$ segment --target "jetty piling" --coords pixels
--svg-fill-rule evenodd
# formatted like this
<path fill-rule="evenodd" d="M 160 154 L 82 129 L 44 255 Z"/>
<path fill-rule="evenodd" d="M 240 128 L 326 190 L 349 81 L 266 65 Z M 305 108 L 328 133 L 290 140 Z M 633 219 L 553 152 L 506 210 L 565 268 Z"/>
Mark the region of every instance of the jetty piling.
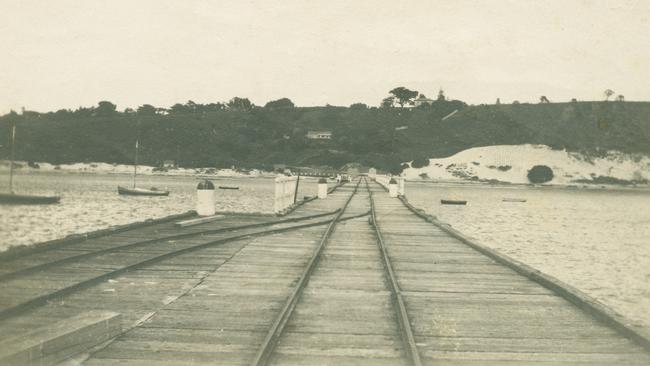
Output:
<path fill-rule="evenodd" d="M 399 193 L 399 187 L 398 182 L 394 179 L 396 178 L 390 178 L 388 185 L 388 189 L 389 195 L 391 198 L 395 198 L 398 197 Z"/>
<path fill-rule="evenodd" d="M 296 193 L 297 195 L 297 190 L 298 178 L 295 176 L 280 176 L 275 178 L 274 194 L 274 210 L 276 213 L 280 213 L 292 206 L 294 203 Z"/>
<path fill-rule="evenodd" d="M 319 199 L 323 199 L 327 198 L 328 193 L 327 180 L 321 177 L 318 181 L 318 197 Z"/>
<path fill-rule="evenodd" d="M 202 180 L 197 186 L 197 196 L 196 211 L 199 216 L 211 216 L 215 215 L 216 211 L 215 198 L 215 189 L 214 185 L 211 181 L 207 180 Z"/>
<path fill-rule="evenodd" d="M 404 177 L 399 177 L 397 178 L 398 186 L 398 195 L 400 196 L 404 196 L 405 194 L 405 184 L 406 182 Z"/>

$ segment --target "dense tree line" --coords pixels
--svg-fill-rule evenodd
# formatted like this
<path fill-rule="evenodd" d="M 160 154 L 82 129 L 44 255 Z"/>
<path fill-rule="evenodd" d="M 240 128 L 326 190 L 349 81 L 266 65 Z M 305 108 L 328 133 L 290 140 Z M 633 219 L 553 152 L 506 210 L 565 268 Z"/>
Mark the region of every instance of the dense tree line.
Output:
<path fill-rule="evenodd" d="M 269 102 L 263 107 L 255 106 L 246 98 L 236 97 L 225 103 L 200 104 L 190 101 L 163 109 L 146 103 L 137 108 L 120 111 L 110 101 L 101 101 L 94 107 L 44 113 L 28 112 L 21 114 L 13 112 L 0 117 L 0 159 L 9 157 L 10 125 L 17 123 L 17 159 L 49 162 L 54 164 L 78 162 L 132 163 L 135 139 L 140 139 L 140 160 L 143 164 L 158 165 L 164 160 L 175 160 L 183 167 L 229 167 L 270 168 L 273 163 L 339 167 L 347 163 L 356 162 L 395 172 L 401 171 L 402 162 L 415 160 L 418 166 L 426 164 L 426 158 L 447 156 L 471 147 L 504 144 L 536 143 L 549 145 L 555 148 L 594 153 L 609 149 L 631 152 L 650 152 L 650 103 L 610 102 L 586 102 L 535 104 L 511 104 L 468 106 L 461 101 L 446 99 L 442 93 L 431 103 L 415 108 L 405 108 L 419 93 L 405 93 L 401 90 L 393 90 L 393 98 L 407 98 L 378 108 L 356 103 L 348 107 L 296 107 L 287 97 Z M 334 133 L 331 141 L 310 140 L 305 137 L 309 130 L 329 130 Z"/>

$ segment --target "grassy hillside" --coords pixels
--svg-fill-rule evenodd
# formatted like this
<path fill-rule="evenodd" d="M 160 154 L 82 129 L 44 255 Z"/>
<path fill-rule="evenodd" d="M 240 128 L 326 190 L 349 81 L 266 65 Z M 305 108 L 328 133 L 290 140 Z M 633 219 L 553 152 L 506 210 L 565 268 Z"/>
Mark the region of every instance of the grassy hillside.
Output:
<path fill-rule="evenodd" d="M 27 112 L 23 115 L 10 114 L 0 117 L 0 159 L 9 157 L 10 124 L 17 122 L 17 159 L 49 162 L 54 164 L 89 161 L 116 163 L 132 163 L 135 139 L 139 135 L 141 163 L 156 165 L 165 160 L 177 160 L 182 166 L 191 167 L 205 166 L 228 167 L 232 165 L 262 168 L 274 163 L 340 166 L 350 162 L 357 162 L 397 171 L 401 162 L 426 157 L 445 157 L 468 148 L 492 145 L 539 144 L 597 155 L 604 150 L 614 149 L 626 152 L 650 153 L 650 102 L 592 102 L 469 106 L 457 101 L 444 101 L 432 106 L 412 109 L 324 107 L 296 108 L 254 108 L 248 111 L 225 110 L 147 115 L 90 109 L 44 113 Z M 306 139 L 307 130 L 332 130 L 335 137 L 330 141 L 315 141 Z M 443 121 L 443 117 L 456 109 L 460 112 Z M 409 126 L 406 130 L 394 131 L 398 126 Z"/>

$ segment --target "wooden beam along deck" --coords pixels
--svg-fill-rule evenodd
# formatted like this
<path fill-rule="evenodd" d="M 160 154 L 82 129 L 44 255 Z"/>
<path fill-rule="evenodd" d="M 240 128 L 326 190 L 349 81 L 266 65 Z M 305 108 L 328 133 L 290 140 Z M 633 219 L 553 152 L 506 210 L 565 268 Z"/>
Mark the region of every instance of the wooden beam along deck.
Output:
<path fill-rule="evenodd" d="M 447 231 L 426 221 L 404 202 L 388 196 L 378 184 L 362 182 L 339 187 L 327 199 L 308 202 L 281 219 L 262 216 L 229 216 L 195 226 L 179 227 L 168 221 L 82 241 L 42 248 L 0 261 L 0 344 L 18 344 L 17 339 L 36 328 L 56 324 L 89 310 L 121 313 L 122 333 L 111 341 L 86 351 L 67 363 L 92 366 L 111 365 L 421 365 L 650 365 L 650 353 L 642 341 L 629 339 L 618 328 L 567 300 L 561 291 L 552 290 L 483 253 Z"/>

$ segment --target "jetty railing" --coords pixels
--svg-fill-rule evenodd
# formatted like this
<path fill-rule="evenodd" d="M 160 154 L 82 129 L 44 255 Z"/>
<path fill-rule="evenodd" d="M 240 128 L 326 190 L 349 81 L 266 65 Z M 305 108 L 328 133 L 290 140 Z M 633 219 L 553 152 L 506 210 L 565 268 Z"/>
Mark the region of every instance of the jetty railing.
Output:
<path fill-rule="evenodd" d="M 296 186 L 298 183 L 298 176 L 280 176 L 275 178 L 274 212 L 279 213 L 288 208 L 294 204 L 294 197 L 296 193 Z"/>

